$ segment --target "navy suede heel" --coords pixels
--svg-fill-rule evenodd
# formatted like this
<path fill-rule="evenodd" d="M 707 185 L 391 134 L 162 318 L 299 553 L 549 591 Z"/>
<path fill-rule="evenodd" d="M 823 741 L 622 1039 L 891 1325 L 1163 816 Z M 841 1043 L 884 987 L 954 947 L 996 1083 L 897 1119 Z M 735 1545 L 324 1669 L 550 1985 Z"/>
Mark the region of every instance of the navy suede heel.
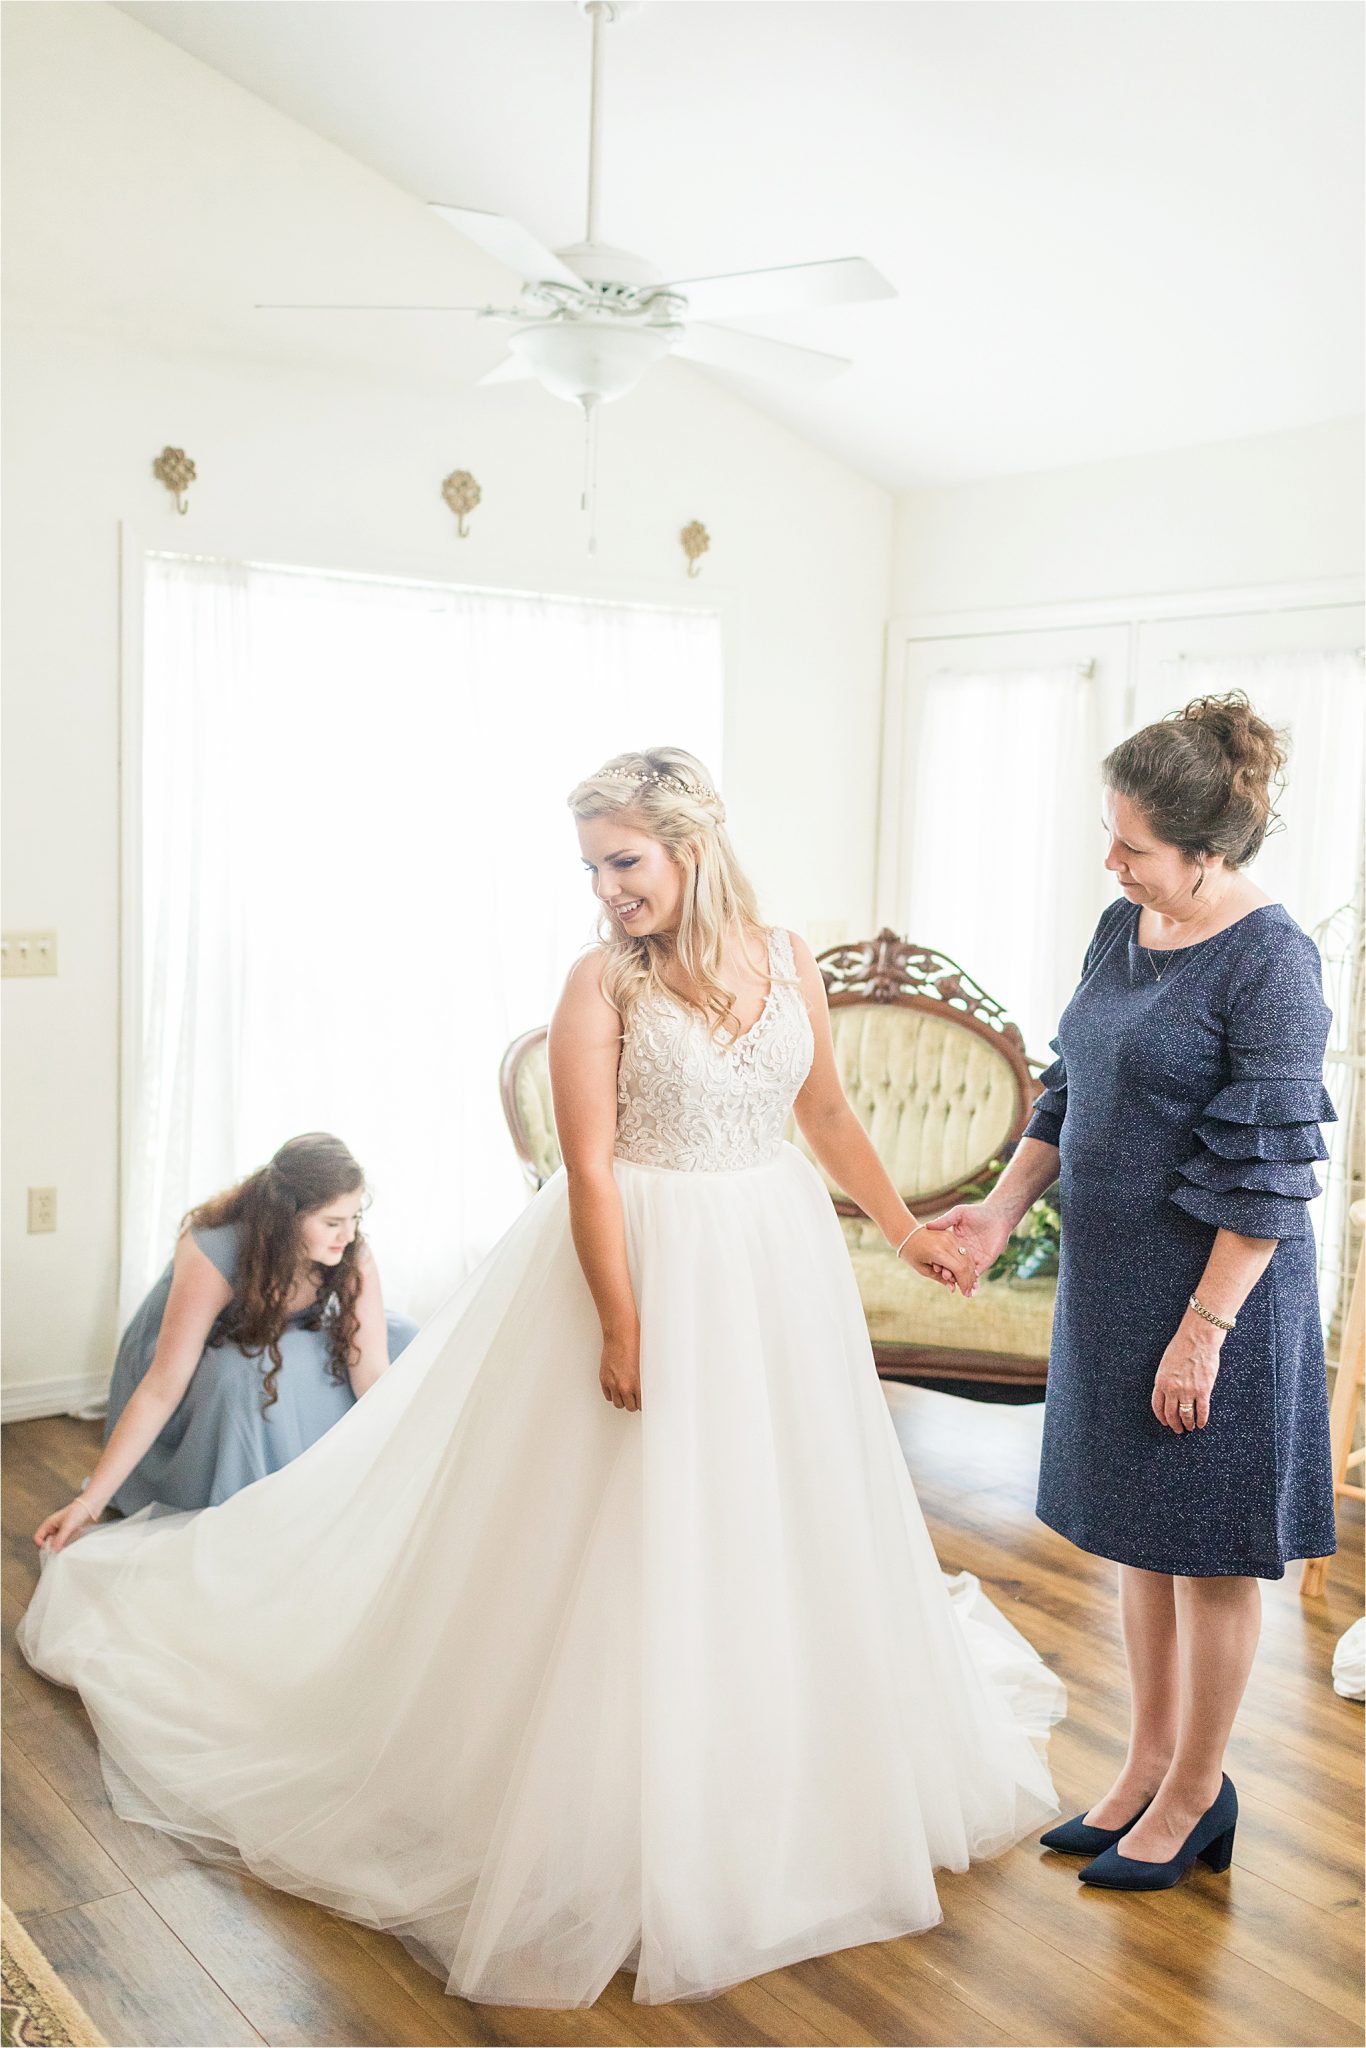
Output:
<path fill-rule="evenodd" d="M 1087 1824 L 1083 1813 L 1051 1829 L 1040 1838 L 1040 1845 L 1057 1853 L 1093 1858 L 1116 1843 L 1147 1810 L 1148 1802 L 1120 1827 L 1104 1828 Z"/>
<path fill-rule="evenodd" d="M 1174 1857 L 1166 1863 L 1152 1863 L 1124 1856 L 1115 1845 L 1107 1849 L 1078 1873 L 1082 1882 L 1113 1889 L 1147 1891 L 1169 1888 L 1176 1885 L 1196 1860 L 1202 1861 L 1214 1872 L 1225 1872 L 1231 1863 L 1238 1812 L 1237 1794 L 1231 1780 L 1224 1774 L 1219 1795 L 1199 1821 Z"/>

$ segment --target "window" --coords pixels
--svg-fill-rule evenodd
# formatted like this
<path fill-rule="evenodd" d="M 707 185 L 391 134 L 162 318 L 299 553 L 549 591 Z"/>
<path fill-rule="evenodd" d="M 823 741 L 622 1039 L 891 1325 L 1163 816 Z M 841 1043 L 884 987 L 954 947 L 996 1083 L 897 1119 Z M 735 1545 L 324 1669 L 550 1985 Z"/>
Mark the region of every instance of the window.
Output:
<path fill-rule="evenodd" d="M 122 1312 L 126 1316 L 168 1256 L 183 1211 L 266 1159 L 287 1136 L 312 1128 L 335 1131 L 364 1165 L 376 1197 L 369 1223 L 388 1303 L 423 1317 L 499 1235 L 521 1204 L 523 1183 L 501 1115 L 496 1072 L 508 1041 L 547 1016 L 569 963 L 592 937 L 596 915 L 564 800 L 571 785 L 615 751 L 664 742 L 691 748 L 719 775 L 722 702 L 721 622 L 713 614 L 459 590 L 159 556 L 146 562 L 140 743 L 132 793 L 138 849 L 128 903 Z"/>
<path fill-rule="evenodd" d="M 1029 1053 L 1042 1057 L 1073 988 L 1097 917 L 1113 890 L 1104 871 L 1099 762 L 1105 750 L 1104 699 L 1094 657 L 1047 667 L 978 668 L 962 656 L 954 667 L 933 667 L 917 682 L 907 734 L 906 814 L 896 900 L 898 929 L 955 959 L 1020 1025 Z"/>

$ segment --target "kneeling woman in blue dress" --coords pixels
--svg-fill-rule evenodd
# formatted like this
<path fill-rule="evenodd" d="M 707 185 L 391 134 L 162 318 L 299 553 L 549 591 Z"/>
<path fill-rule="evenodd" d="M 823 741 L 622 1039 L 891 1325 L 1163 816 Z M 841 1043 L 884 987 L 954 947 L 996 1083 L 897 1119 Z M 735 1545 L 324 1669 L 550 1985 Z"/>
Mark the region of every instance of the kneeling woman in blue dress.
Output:
<path fill-rule="evenodd" d="M 1319 1124 L 1335 1115 L 1321 1080 L 1328 1021 L 1316 946 L 1242 871 L 1262 846 L 1284 757 L 1279 737 L 1238 694 L 1200 700 L 1123 742 L 1103 764 L 1106 864 L 1123 893 L 1098 923 L 1025 1139 L 989 1200 L 943 1218 L 983 1271 L 1037 1195 L 1061 1174 L 1062 1256 L 1047 1390 L 1038 1508 L 1041 1519 L 1085 1550 L 1115 1561 L 1131 1700 L 1128 1754 L 1117 1777 L 1086 1812 L 1044 1836 L 1045 1847 L 1091 1858 L 1079 1875 L 1090 1884 L 1145 1891 L 1173 1885 L 1197 1859 L 1222 1872 L 1231 1858 L 1238 1802 L 1222 1761 L 1260 1635 L 1260 1579 L 1280 1579 L 1287 1561 L 1335 1551 L 1324 1354 L 1309 1201 L 1319 1192 L 1313 1162 L 1326 1157 Z"/>
<path fill-rule="evenodd" d="M 315 1132 L 288 1140 L 265 1167 L 190 1212 L 170 1263 L 136 1312 L 121 1340 L 111 1383 L 104 1452 L 80 1497 L 40 1526 L 35 1539 L 58 1549 L 110 1505 L 126 1516 L 154 1503 L 181 1510 L 214 1505 L 295 1458 L 328 1430 L 377 1379 L 418 1330 L 409 1318 L 384 1311 L 376 1262 L 358 1230 L 365 1194 L 363 1172 L 339 1139 Z"/>

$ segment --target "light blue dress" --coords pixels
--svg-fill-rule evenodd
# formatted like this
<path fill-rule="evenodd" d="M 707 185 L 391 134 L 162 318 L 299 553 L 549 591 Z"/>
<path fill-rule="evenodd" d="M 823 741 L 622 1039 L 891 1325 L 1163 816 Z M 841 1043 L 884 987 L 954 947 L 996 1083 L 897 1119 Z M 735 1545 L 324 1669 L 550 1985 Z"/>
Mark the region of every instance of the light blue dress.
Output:
<path fill-rule="evenodd" d="M 355 1402 L 350 1383 L 332 1378 L 326 1330 L 304 1328 L 292 1317 L 281 1337 L 276 1402 L 262 1413 L 263 1379 L 270 1363 L 268 1355 L 252 1359 L 234 1344 L 206 1348 L 177 1409 L 146 1454 L 113 1497 L 111 1505 L 127 1516 L 155 1502 L 177 1509 L 198 1509 L 223 1501 L 256 1480 L 288 1464 L 327 1431 Z M 171 1287 L 173 1265 L 169 1263 L 134 1315 L 121 1339 L 110 1387 L 105 1441 L 152 1363 Z M 239 1228 L 231 1223 L 211 1228 L 192 1228 L 193 1240 L 230 1284 L 235 1286 Z M 389 1358 L 394 1360 L 417 1332 L 417 1323 L 392 1311 L 387 1316 Z"/>

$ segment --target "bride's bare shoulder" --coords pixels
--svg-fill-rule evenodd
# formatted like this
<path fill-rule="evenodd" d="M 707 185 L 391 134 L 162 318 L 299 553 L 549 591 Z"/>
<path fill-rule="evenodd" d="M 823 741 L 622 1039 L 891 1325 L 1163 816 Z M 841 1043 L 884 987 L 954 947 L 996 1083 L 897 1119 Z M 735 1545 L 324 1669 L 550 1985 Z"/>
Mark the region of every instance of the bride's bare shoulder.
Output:
<path fill-rule="evenodd" d="M 605 992 L 603 984 L 608 955 L 603 948 L 595 947 L 581 955 L 570 968 L 555 1011 L 554 1024 L 564 1027 L 588 1027 L 618 1022 L 618 1013 Z"/>

